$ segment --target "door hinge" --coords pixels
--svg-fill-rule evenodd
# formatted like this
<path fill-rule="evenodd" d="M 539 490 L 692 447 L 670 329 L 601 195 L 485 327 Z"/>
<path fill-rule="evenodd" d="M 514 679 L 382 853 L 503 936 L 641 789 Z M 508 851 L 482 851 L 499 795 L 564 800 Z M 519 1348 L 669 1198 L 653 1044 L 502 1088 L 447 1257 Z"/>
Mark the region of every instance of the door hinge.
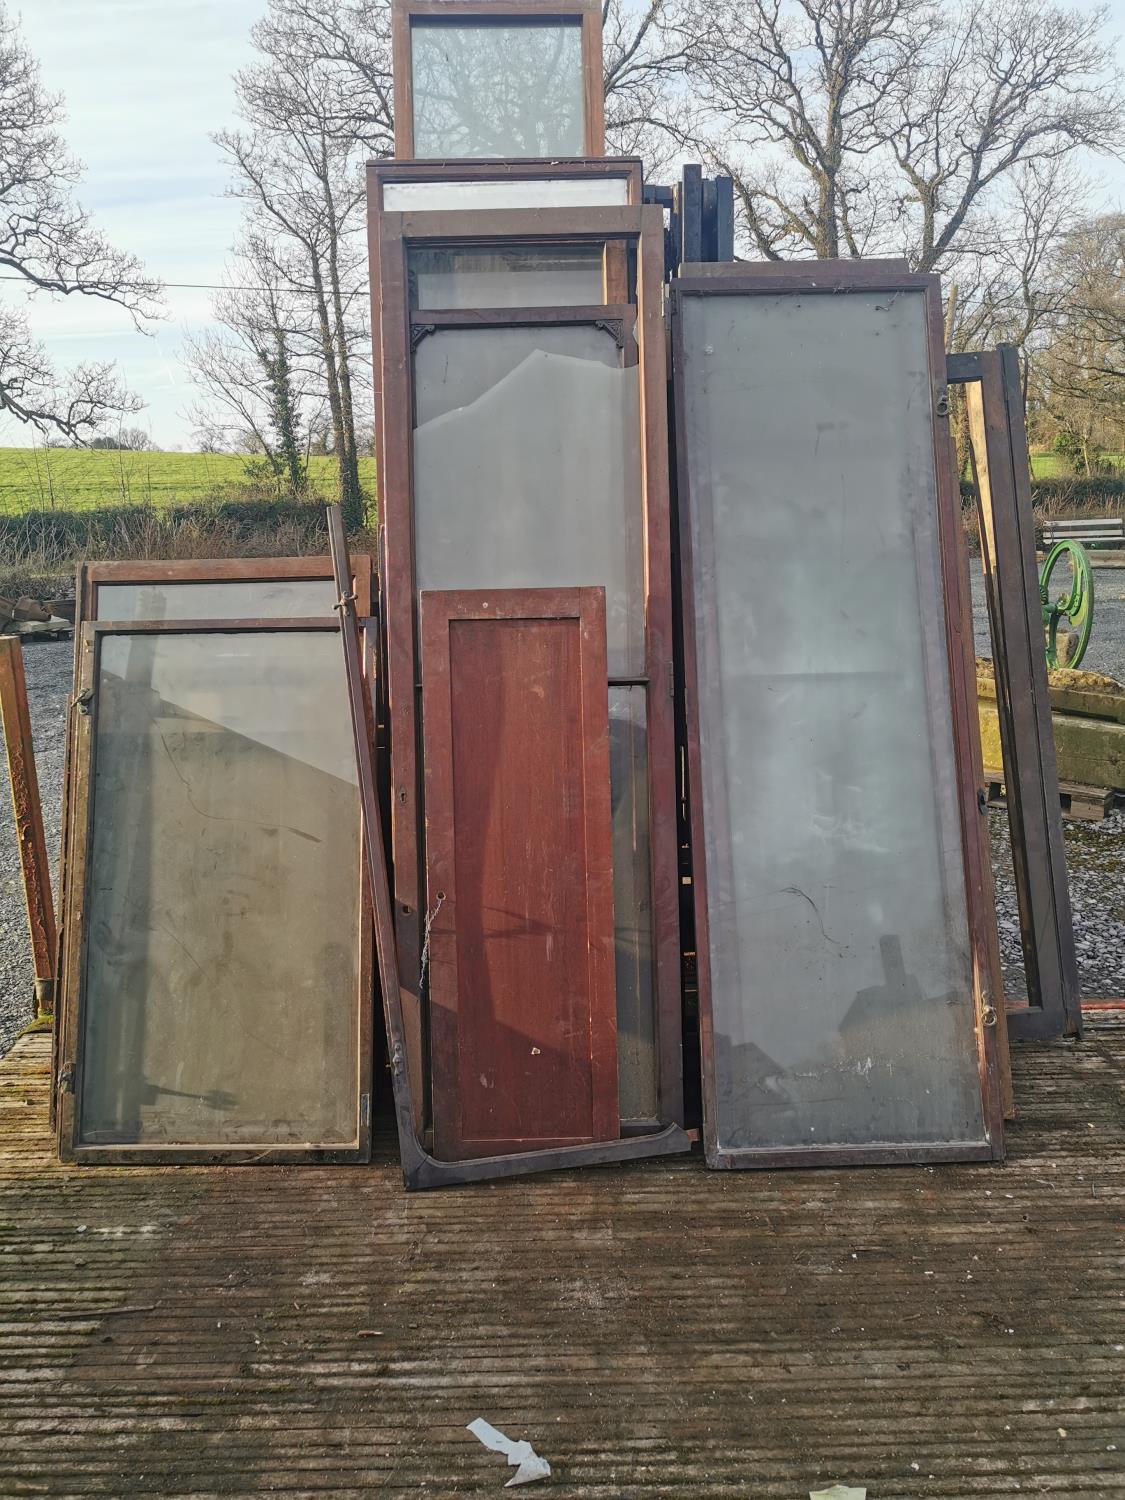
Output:
<path fill-rule="evenodd" d="M 63 1094 L 73 1094 L 75 1090 L 75 1069 L 74 1062 L 69 1062 L 60 1070 L 58 1081 L 58 1093 Z"/>
<path fill-rule="evenodd" d="M 371 1097 L 369 1093 L 365 1093 L 361 1096 L 360 1105 L 360 1122 L 361 1126 L 366 1127 L 370 1121 L 370 1107 Z"/>
<path fill-rule="evenodd" d="M 84 714 L 88 714 L 94 695 L 93 688 L 87 688 L 74 697 L 74 705 L 79 712 Z"/>

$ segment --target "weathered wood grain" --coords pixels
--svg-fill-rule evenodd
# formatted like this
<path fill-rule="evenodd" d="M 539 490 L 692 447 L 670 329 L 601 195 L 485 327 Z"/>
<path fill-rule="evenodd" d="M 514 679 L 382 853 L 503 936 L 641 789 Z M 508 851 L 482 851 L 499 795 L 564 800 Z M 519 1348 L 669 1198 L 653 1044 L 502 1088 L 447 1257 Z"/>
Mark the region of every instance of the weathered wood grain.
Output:
<path fill-rule="evenodd" d="M 54 1163 L 47 1117 L 48 1038 L 25 1038 L 0 1065 L 0 1490 L 6 1496 L 495 1496 L 510 1472 L 463 1430 L 476 1415 L 534 1444 L 554 1468 L 543 1496 L 790 1500 L 834 1479 L 867 1485 L 872 1500 L 1034 1495 L 1105 1500 L 1125 1489 L 1121 1297 L 1125 1033 L 1090 1016 L 1084 1043 L 1024 1044 L 1013 1049 L 1017 1105 L 1007 1165 L 714 1174 L 693 1157 L 406 1197 L 390 1144 L 372 1168 L 71 1168 Z"/>

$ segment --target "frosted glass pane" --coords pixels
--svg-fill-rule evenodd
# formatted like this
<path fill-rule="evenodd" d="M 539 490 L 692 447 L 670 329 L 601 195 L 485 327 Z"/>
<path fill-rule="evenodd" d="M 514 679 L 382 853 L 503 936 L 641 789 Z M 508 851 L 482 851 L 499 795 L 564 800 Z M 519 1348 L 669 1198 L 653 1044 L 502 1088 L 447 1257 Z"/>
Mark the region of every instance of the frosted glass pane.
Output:
<path fill-rule="evenodd" d="M 443 329 L 424 338 L 414 352 L 415 416 L 414 471 L 416 578 L 418 589 L 451 589 L 605 586 L 609 673 L 636 677 L 644 672 L 644 596 L 638 369 L 621 365 L 621 353 L 609 334 L 587 325 L 521 328 Z"/>
<path fill-rule="evenodd" d="M 628 181 L 622 176 L 569 178 L 510 178 L 486 181 L 455 180 L 418 182 L 384 182 L 383 207 L 386 212 L 430 211 L 457 209 L 477 210 L 583 206 L 625 206 L 628 202 Z"/>
<path fill-rule="evenodd" d="M 85 1144 L 199 1145 L 228 1143 L 346 1145 L 356 1140 L 358 1115 L 359 810 L 353 749 L 338 635 L 319 633 L 112 636 L 103 640 L 98 678 L 87 938 L 81 1138 Z"/>
<path fill-rule="evenodd" d="M 696 297 L 684 298 L 685 385 L 714 1032 L 715 1126 L 721 1150 L 984 1140 L 940 575 L 924 303 L 921 293 Z"/>
<path fill-rule="evenodd" d="M 411 306 L 435 309 L 577 306 L 600 305 L 604 300 L 602 246 L 524 246 L 481 251 L 455 248 L 414 249 L 408 258 Z"/>
<path fill-rule="evenodd" d="M 486 21 L 454 23 L 413 19 L 411 26 L 415 158 L 583 156 L 585 146 L 580 22 L 541 22 L 501 25 Z"/>
<path fill-rule="evenodd" d="M 651 868 L 648 795 L 647 694 L 643 685 L 609 688 L 609 734 L 611 782 L 620 1111 L 622 1119 L 653 1119 L 657 1115 L 655 1010 L 653 994 Z"/>
<path fill-rule="evenodd" d="M 283 580 L 251 579 L 215 581 L 167 581 L 121 584 L 98 583 L 96 591 L 96 619 L 115 622 L 138 621 L 284 618 L 303 619 L 332 616 L 337 595 L 331 578 L 308 580 L 287 579 Z"/>

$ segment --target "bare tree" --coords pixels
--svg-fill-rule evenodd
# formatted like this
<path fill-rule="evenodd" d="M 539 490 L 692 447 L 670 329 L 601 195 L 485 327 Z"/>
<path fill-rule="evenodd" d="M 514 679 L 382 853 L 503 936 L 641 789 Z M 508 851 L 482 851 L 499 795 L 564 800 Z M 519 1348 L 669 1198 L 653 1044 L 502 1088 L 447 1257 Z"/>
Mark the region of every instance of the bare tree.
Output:
<path fill-rule="evenodd" d="M 338 497 L 350 525 L 363 520 L 356 431 L 356 381 L 363 364 L 355 358 L 355 343 L 365 338 L 361 234 L 364 194 L 360 154 L 389 146 L 391 124 L 383 65 L 386 39 L 380 28 L 382 7 L 366 17 L 352 0 L 270 0 L 266 18 L 251 32 L 260 60 L 236 76 L 236 89 L 245 128 L 215 137 L 233 169 L 232 193 L 246 201 L 248 229 L 270 261 L 270 273 L 295 296 L 306 298 L 323 375 L 338 471 Z"/>
<path fill-rule="evenodd" d="M 641 155 L 650 174 L 666 169 L 695 132 L 695 100 L 685 75 L 693 46 L 700 46 L 706 31 L 693 19 L 682 0 L 603 0 L 602 9 L 606 135 L 608 149 L 622 155 Z"/>
<path fill-rule="evenodd" d="M 917 41 L 903 41 L 900 52 L 907 65 L 899 70 L 888 104 L 874 124 L 901 175 L 900 206 L 904 225 L 903 246 L 920 269 L 934 269 L 950 255 L 992 189 L 1026 164 L 1058 162 L 1072 156 L 1078 147 L 1107 150 L 1122 143 L 1125 101 L 1111 51 L 1099 37 L 1107 12 L 1067 10 L 1044 0 L 972 0 Z"/>
<path fill-rule="evenodd" d="M 1035 358 L 1033 387 L 1037 401 L 1087 475 L 1092 473 L 1101 448 L 1121 443 L 1125 434 L 1125 214 L 1109 214 L 1087 221 L 1067 236 L 1051 261 L 1060 301 L 1048 342 Z"/>
<path fill-rule="evenodd" d="M 143 428 L 122 426 L 114 433 L 91 439 L 87 445 L 90 449 L 129 452 L 142 452 L 153 451 L 155 446 L 149 435 Z"/>
<path fill-rule="evenodd" d="M 62 100 L 44 90 L 38 67 L 0 0 L 0 272 L 22 279 L 28 297 L 81 295 L 115 303 L 129 311 L 137 327 L 158 314 L 159 284 L 146 276 L 136 258 L 112 248 L 71 195 L 81 167 L 68 153 L 59 129 L 63 119 Z M 0 306 L 0 408 L 43 433 L 54 432 L 79 441 L 112 420 L 137 412 L 143 403 L 124 389 L 109 362 L 83 363 L 60 377 L 32 332 L 25 309 Z"/>
<path fill-rule="evenodd" d="M 907 63 L 901 44 L 903 38 L 924 33 L 932 24 L 924 0 L 718 0 L 705 27 L 690 43 L 691 68 L 711 120 L 701 139 L 711 159 L 732 175 L 744 225 L 756 254 L 773 259 L 810 253 L 820 258 L 862 254 L 876 247 L 880 220 L 886 217 L 886 191 L 874 153 L 878 142 L 873 125 Z"/>
<path fill-rule="evenodd" d="M 821 257 L 891 252 L 905 254 L 918 269 L 948 268 L 1022 164 L 1067 159 L 1077 148 L 1112 149 L 1122 140 L 1122 92 L 1109 49 L 1099 38 L 1105 11 L 1073 12 L 1041 0 L 964 0 L 955 10 L 940 10 L 928 0 L 719 0 L 705 35 L 691 46 L 692 66 L 711 118 L 710 155 L 733 173 L 744 224 L 756 254 L 768 257 L 809 253 Z"/>
<path fill-rule="evenodd" d="M 229 273 L 230 286 L 214 299 L 215 326 L 185 340 L 185 362 L 206 400 L 192 409 L 197 438 L 209 447 L 262 454 L 275 479 L 293 495 L 303 494 L 307 473 L 300 432 L 314 403 L 313 388 L 320 373 L 308 356 L 310 329 L 307 305 L 283 285 L 264 246 L 252 239 L 244 244 Z"/>
<path fill-rule="evenodd" d="M 282 71 L 290 77 L 315 76 L 318 82 L 317 105 L 307 116 L 301 111 L 300 94 L 288 91 L 287 103 L 296 107 L 299 127 L 325 132 L 337 140 L 357 145 L 372 156 L 390 155 L 393 150 L 393 94 L 389 0 L 275 0 L 271 0 L 266 15 L 253 31 L 255 44 L 271 67 Z M 256 87 L 268 82 L 259 76 Z"/>

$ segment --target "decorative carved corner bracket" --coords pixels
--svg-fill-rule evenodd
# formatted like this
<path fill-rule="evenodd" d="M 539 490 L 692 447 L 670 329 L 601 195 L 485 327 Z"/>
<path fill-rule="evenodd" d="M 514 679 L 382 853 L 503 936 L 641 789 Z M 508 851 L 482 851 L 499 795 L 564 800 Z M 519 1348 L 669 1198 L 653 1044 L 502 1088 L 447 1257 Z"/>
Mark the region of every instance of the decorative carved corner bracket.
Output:
<path fill-rule="evenodd" d="M 595 321 L 594 326 L 598 329 L 610 335 L 614 340 L 619 350 L 623 350 L 625 346 L 625 320 L 621 318 L 601 319 Z"/>

